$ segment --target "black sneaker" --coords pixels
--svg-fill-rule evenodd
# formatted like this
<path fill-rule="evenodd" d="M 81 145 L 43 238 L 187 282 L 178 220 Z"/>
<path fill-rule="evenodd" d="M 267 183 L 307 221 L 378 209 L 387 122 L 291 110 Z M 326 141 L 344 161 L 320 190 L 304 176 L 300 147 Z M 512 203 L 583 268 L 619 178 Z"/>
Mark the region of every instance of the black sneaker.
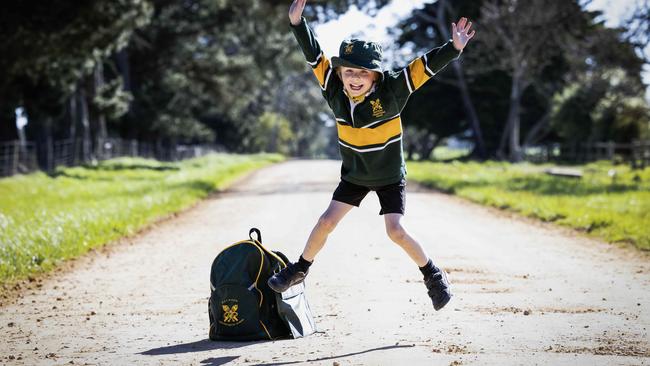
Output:
<path fill-rule="evenodd" d="M 297 267 L 296 263 L 291 263 L 279 272 L 270 277 L 267 283 L 269 287 L 273 290 L 278 293 L 282 293 L 292 286 L 303 282 L 305 278 L 308 273 L 308 269 L 306 272 L 300 271 Z"/>
<path fill-rule="evenodd" d="M 449 283 L 446 272 L 442 269 L 438 269 L 438 271 L 424 277 L 424 282 L 428 290 L 428 294 L 432 301 L 435 310 L 437 311 L 443 308 L 450 300 L 452 296 Z"/>

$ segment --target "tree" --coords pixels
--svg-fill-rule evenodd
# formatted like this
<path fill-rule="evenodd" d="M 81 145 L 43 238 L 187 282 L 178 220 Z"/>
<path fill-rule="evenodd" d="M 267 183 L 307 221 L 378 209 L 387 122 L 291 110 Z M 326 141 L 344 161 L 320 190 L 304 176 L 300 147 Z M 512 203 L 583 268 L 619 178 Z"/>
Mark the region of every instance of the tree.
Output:
<path fill-rule="evenodd" d="M 551 116 L 551 122 L 558 135 L 573 145 L 583 142 L 612 141 L 621 142 L 629 142 L 640 136 L 650 121 L 650 110 L 639 89 L 638 83 L 621 69 L 617 68 L 608 70 L 602 73 L 596 73 L 584 74 L 581 79 L 568 85 L 562 92 L 557 94 L 554 99 L 554 106 Z"/>
<path fill-rule="evenodd" d="M 287 26 L 287 3 L 283 0 L 254 0 L 243 2 L 232 0 L 190 0 L 181 2 L 169 0 L 98 0 L 86 3 L 58 2 L 56 7 L 33 0 L 6 5 L 0 18 L 0 52 L 12 56 L 0 59 L 0 132 L 3 138 L 12 139 L 16 136 L 13 109 L 23 105 L 30 120 L 28 127 L 30 139 L 37 139 L 45 152 L 54 138 L 74 138 L 81 136 L 84 155 L 87 159 L 105 136 L 114 135 L 172 144 L 181 142 L 214 141 L 237 151 L 256 151 L 261 148 L 248 136 L 268 119 L 259 117 L 276 114 L 289 122 L 295 141 L 288 145 L 292 154 L 316 154 L 325 147 L 322 103 L 314 103 L 319 94 L 312 89 L 287 95 L 288 85 L 296 75 L 299 84 L 306 83 L 307 68 Z M 388 1 L 347 0 L 327 1 L 314 0 L 308 10 L 315 19 L 322 21 L 333 18 L 352 5 L 372 11 Z"/>
<path fill-rule="evenodd" d="M 636 7 L 627 22 L 630 26 L 626 35 L 626 39 L 631 43 L 643 54 L 646 61 L 650 60 L 650 0 L 638 0 L 636 3 Z"/>
<path fill-rule="evenodd" d="M 464 108 L 464 113 L 471 129 L 475 145 L 475 151 L 476 155 L 483 159 L 487 157 L 479 118 L 469 90 L 463 66 L 461 62 L 453 62 L 450 66 L 452 67 L 456 78 L 454 85 L 458 88 L 460 97 Z M 434 26 L 441 41 L 451 39 L 449 27 L 450 22 L 466 12 L 473 13 L 476 11 L 469 6 L 463 6 L 464 4 L 457 3 L 455 9 L 450 1 L 440 0 L 435 5 L 435 7 L 426 7 L 421 11 L 416 11 L 415 15 Z M 431 14 L 426 13 L 428 8 Z"/>
<path fill-rule="evenodd" d="M 309 70 L 288 28 L 287 12 L 288 6 L 285 1 L 252 1 L 243 7 L 239 1 L 229 0 L 218 1 L 196 0 L 179 3 L 174 1 L 156 1 L 154 16 L 150 26 L 137 32 L 136 41 L 127 49 L 130 63 L 131 83 L 134 99 L 132 110 L 122 123 L 124 134 L 140 138 L 153 138 L 212 139 L 219 144 L 235 151 L 256 151 L 260 149 L 248 136 L 254 133 L 266 112 L 283 114 L 290 122 L 298 140 L 290 152 L 302 153 L 311 149 L 307 146 L 313 131 L 318 131 L 314 124 L 320 123 L 321 108 L 315 108 L 315 90 L 313 80 L 302 90 L 293 87 L 293 82 L 305 85 L 303 74 Z M 316 2 L 308 9 L 315 14 L 330 14 L 352 3 L 361 4 L 365 1 L 336 1 L 332 2 Z M 171 123 L 178 125 L 177 131 L 194 131 L 201 132 L 193 136 L 178 136 L 163 127 Z M 199 129 L 191 126 L 204 126 L 208 129 Z"/>
<path fill-rule="evenodd" d="M 521 139 L 521 106 L 523 93 L 549 64 L 556 57 L 561 56 L 564 45 L 575 44 L 579 34 L 588 23 L 578 2 L 559 0 L 550 1 L 534 0 L 523 2 L 515 0 L 489 0 L 484 3 L 481 9 L 482 38 L 480 43 L 483 47 L 483 53 L 487 56 L 486 61 L 509 74 L 511 78 L 508 115 L 500 141 L 498 151 L 499 156 L 505 157 L 507 145 L 510 160 L 517 161 L 522 160 Z"/>
<path fill-rule="evenodd" d="M 431 94 L 427 99 L 412 98 L 403 113 L 409 113 L 409 106 L 435 116 L 437 121 L 445 114 L 448 121 L 459 121 L 462 126 L 472 126 L 467 106 L 471 104 L 480 118 L 480 125 L 488 155 L 521 159 L 522 147 L 549 141 L 560 142 L 571 137 L 563 128 L 581 129 L 580 119 L 562 118 L 561 127 L 556 113 L 561 107 L 557 104 L 569 99 L 560 97 L 573 86 L 582 84 L 586 93 L 599 96 L 593 104 L 585 99 L 571 99 L 575 111 L 591 111 L 605 95 L 620 96 L 612 99 L 630 107 L 628 115 L 640 115 L 642 109 L 636 108 L 644 89 L 640 77 L 643 60 L 634 51 L 636 44 L 622 38 L 627 28 L 607 28 L 600 19 L 601 13 L 583 10 L 577 1 L 524 2 L 484 0 L 478 1 L 465 1 L 461 0 L 447 3 L 446 12 L 466 15 L 475 22 L 478 32 L 471 46 L 463 54 L 461 64 L 469 98 L 463 97 L 462 87 L 454 102 L 440 103 L 449 93 L 449 85 L 460 86 L 458 72 L 453 78 L 451 71 L 445 70 L 424 88 Z M 400 24 L 399 44 L 403 48 L 411 48 L 420 52 L 443 39 L 437 26 L 443 0 L 417 10 Z M 621 70 L 630 89 L 624 90 L 614 87 L 609 83 L 602 83 L 604 89 L 590 90 L 601 83 L 592 82 L 583 84 L 592 75 L 608 75 L 610 70 Z M 442 130 L 434 134 L 430 128 L 428 133 L 420 133 L 424 146 L 431 143 L 433 136 L 444 134 Z M 607 119 L 589 117 L 588 123 L 599 123 Z M 624 135 L 631 136 L 638 129 L 630 127 Z M 458 101 L 464 101 L 460 110 Z M 612 124 L 619 125 L 624 122 L 620 121 Z"/>
<path fill-rule="evenodd" d="M 427 84 L 412 97 L 403 112 L 405 122 L 413 127 L 414 122 L 419 132 L 411 130 L 417 137 L 406 142 L 412 155 L 419 147 L 421 157 L 425 158 L 430 154 L 426 152 L 432 149 L 441 139 L 460 132 L 470 127 L 475 145 L 475 154 L 482 158 L 486 157 L 483 135 L 477 111 L 468 86 L 465 55 L 472 53 L 473 43 L 463 53 L 461 62 L 453 62 L 434 80 Z M 423 9 L 417 9 L 407 18 L 398 24 L 400 34 L 396 35 L 399 47 L 408 50 L 410 45 L 415 45 L 414 53 L 419 54 L 450 39 L 451 22 L 461 16 L 467 16 L 471 19 L 475 19 L 479 9 L 475 1 L 459 1 L 451 2 L 444 0 L 431 4 L 426 4 Z M 438 113 L 448 114 L 447 109 L 453 109 L 456 113 L 440 124 Z M 414 110 L 421 110 L 423 116 L 435 114 L 437 118 L 424 118 L 419 122 L 413 119 L 417 114 Z M 407 51 L 408 56 L 396 62 L 402 64 L 413 57 L 413 53 Z M 449 100 L 449 95 L 456 99 L 450 104 L 444 104 L 438 101 Z M 459 93 L 450 93 L 449 85 L 457 89 Z M 455 108 L 457 99 L 461 101 L 462 108 Z M 401 51 L 394 50 L 395 55 Z"/>
<path fill-rule="evenodd" d="M 67 98 L 81 88 L 85 78 L 97 72 L 97 67 L 115 51 L 125 46 L 134 29 L 147 23 L 150 11 L 149 3 L 139 0 L 97 1 L 82 3 L 71 1 L 59 1 L 55 7 L 48 3 L 33 0 L 29 1 L 12 2 L 4 7 L 0 21 L 2 28 L 0 35 L 0 50 L 5 56 L 0 61 L 0 110 L 10 109 L 23 105 L 30 120 L 29 129 L 31 136 L 39 141 L 39 151 L 43 151 L 47 142 L 51 141 L 56 123 L 65 114 Z M 86 104 L 92 93 L 83 93 L 85 98 L 77 98 L 81 103 L 80 110 L 87 111 Z M 0 124 L 12 124 L 13 120 L 3 120 Z M 84 131 L 84 136 L 89 136 L 89 131 Z"/>

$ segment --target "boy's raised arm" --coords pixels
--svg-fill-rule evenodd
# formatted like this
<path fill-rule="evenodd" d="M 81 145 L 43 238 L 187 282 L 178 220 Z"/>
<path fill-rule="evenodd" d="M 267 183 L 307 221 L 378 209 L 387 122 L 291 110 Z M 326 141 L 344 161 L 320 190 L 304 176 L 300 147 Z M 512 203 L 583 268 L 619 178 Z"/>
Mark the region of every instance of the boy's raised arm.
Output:
<path fill-rule="evenodd" d="M 292 31 L 306 59 L 307 63 L 311 66 L 316 77 L 323 91 L 327 90 L 332 71 L 329 59 L 324 55 L 312 29 L 307 24 L 302 14 L 307 0 L 294 0 L 289 10 L 289 15 Z"/>
<path fill-rule="evenodd" d="M 452 22 L 452 39 L 442 46 L 431 50 L 424 55 L 422 55 L 426 65 L 425 65 L 429 72 L 434 75 L 442 69 L 452 60 L 448 57 L 457 58 L 468 42 L 474 35 L 475 31 L 469 33 L 472 23 L 467 21 L 467 18 L 462 17 L 458 23 L 458 25 Z"/>
<path fill-rule="evenodd" d="M 289 15 L 290 21 L 293 26 L 297 26 L 301 22 L 302 18 L 302 13 L 303 13 L 306 2 L 306 0 L 294 0 L 291 5 L 289 11 Z"/>
<path fill-rule="evenodd" d="M 420 57 L 412 61 L 408 66 L 398 73 L 393 75 L 391 79 L 397 90 L 401 90 L 402 94 L 409 95 L 413 92 L 418 89 L 427 81 L 445 67 L 449 62 L 458 57 L 468 42 L 474 35 L 476 31 L 469 32 L 472 22 L 467 23 L 467 19 L 463 17 L 457 24 L 452 22 L 452 39 L 441 46 L 432 49 Z"/>

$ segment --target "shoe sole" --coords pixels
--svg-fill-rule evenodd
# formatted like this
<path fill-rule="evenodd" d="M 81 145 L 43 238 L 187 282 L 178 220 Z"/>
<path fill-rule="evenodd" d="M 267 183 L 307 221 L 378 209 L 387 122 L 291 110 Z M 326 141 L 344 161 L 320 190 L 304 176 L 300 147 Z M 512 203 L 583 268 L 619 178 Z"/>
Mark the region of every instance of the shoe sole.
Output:
<path fill-rule="evenodd" d="M 270 277 L 268 281 L 267 279 L 267 284 L 273 291 L 277 293 L 281 293 L 287 290 L 288 288 L 277 287 L 271 282 L 271 278 Z"/>
<path fill-rule="evenodd" d="M 280 287 L 276 286 L 271 281 L 272 278 L 269 278 L 269 280 L 267 280 L 267 284 L 274 292 L 278 293 L 282 293 L 289 289 L 289 288 L 293 286 L 301 283 L 304 282 L 304 278 L 301 280 L 294 283 L 292 283 L 288 286 L 284 287 Z"/>

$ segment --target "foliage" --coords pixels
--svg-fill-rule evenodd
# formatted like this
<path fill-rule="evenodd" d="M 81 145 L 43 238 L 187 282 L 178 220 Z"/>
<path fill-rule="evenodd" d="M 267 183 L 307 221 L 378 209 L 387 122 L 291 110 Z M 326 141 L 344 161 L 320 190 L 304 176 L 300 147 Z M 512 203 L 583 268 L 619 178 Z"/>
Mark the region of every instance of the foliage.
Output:
<path fill-rule="evenodd" d="M 93 101 L 93 105 L 97 112 L 104 115 L 110 119 L 116 119 L 126 114 L 128 110 L 128 106 L 131 102 L 133 98 L 131 93 L 127 92 L 123 89 L 123 83 L 122 79 L 115 79 L 105 84 L 98 89 Z"/>
<path fill-rule="evenodd" d="M 267 112 L 260 117 L 258 127 L 252 132 L 251 139 L 253 140 L 250 145 L 259 147 L 262 152 L 271 151 L 283 154 L 288 154 L 290 150 L 290 145 L 294 137 L 293 133 L 290 126 L 290 122 L 282 116 L 275 113 Z"/>
<path fill-rule="evenodd" d="M 562 108 L 565 93 L 580 85 L 583 92 L 594 96 L 595 101 L 590 105 L 586 99 L 573 99 L 572 110 L 577 113 L 594 112 L 593 117 L 588 115 L 589 131 L 594 131 L 593 138 L 627 141 L 644 136 L 647 127 L 643 113 L 648 104 L 640 99 L 644 88 L 640 74 L 643 61 L 634 51 L 635 43 L 623 38 L 626 29 L 605 27 L 598 12 L 591 12 L 581 8 L 578 1 L 535 1 L 523 2 L 483 0 L 479 1 L 460 0 L 448 2 L 447 23 L 457 20 L 459 16 L 466 16 L 474 22 L 477 34 L 464 51 L 460 60 L 471 100 L 479 118 L 487 150 L 494 157 L 502 142 L 513 136 L 506 122 L 519 118 L 519 136 L 510 140 L 522 144 L 534 144 L 542 142 L 566 142 L 574 135 L 566 133 L 565 129 L 576 131 L 585 128 L 584 120 L 563 117 L 560 123 L 555 115 L 551 124 L 551 113 Z M 431 134 L 444 137 L 450 134 L 467 136 L 469 113 L 460 96 L 462 81 L 448 67 L 412 97 L 404 112 L 405 125 L 414 126 Z M 440 1 L 417 9 L 398 25 L 399 30 L 394 32 L 402 53 L 393 50 L 393 57 L 400 64 L 413 56 L 402 56 L 412 50 L 418 54 L 444 41 L 436 24 Z M 589 82 L 611 74 L 612 69 L 624 71 L 625 85 Z M 424 116 L 433 116 L 412 124 L 414 110 Z M 513 103 L 513 96 L 521 98 L 518 103 Z M 515 84 L 515 75 L 521 79 Z"/>
<path fill-rule="evenodd" d="M 585 74 L 582 79 L 570 84 L 561 92 L 555 95 L 551 122 L 558 134 L 566 140 L 574 143 L 588 141 L 603 141 L 608 140 L 622 142 L 628 142 L 642 135 L 642 128 L 650 123 L 650 110 L 647 104 L 643 99 L 643 89 L 621 69 L 611 69 L 599 74 Z"/>
<path fill-rule="evenodd" d="M 232 0 L 194 0 L 185 2 L 165 1 L 154 1 L 155 10 L 151 25 L 138 32 L 136 41 L 131 43 L 128 50 L 132 65 L 134 102 L 132 112 L 123 122 L 130 135 L 192 137 L 180 135 L 181 131 L 200 131 L 195 125 L 204 125 L 213 131 L 212 135 L 205 134 L 195 135 L 195 139 L 210 139 L 234 151 L 257 151 L 271 147 L 255 145 L 261 139 L 252 139 L 252 135 L 259 135 L 260 123 L 268 120 L 261 117 L 268 113 L 283 115 L 289 123 L 297 142 L 290 144 L 273 143 L 287 153 L 301 155 L 313 150 L 311 144 L 318 139 L 323 121 L 320 116 L 324 111 L 324 104 L 312 76 L 305 73 L 308 69 L 288 27 L 287 15 L 288 3 L 281 1 L 252 1 L 243 6 L 241 2 Z M 370 6 L 366 1 L 339 1 L 329 2 L 313 1 L 307 12 L 324 20 L 334 16 L 351 4 Z M 165 127 L 171 122 L 180 127 L 176 131 Z"/>
<path fill-rule="evenodd" d="M 434 147 L 444 138 L 461 133 L 468 129 L 469 125 L 453 73 L 450 64 L 432 80 L 422 86 L 418 91 L 413 94 L 402 112 L 402 117 L 406 128 L 405 147 L 411 157 L 417 155 L 426 160 Z M 413 14 L 398 24 L 399 31 L 392 30 L 398 43 L 388 49 L 392 55 L 394 67 L 399 68 L 403 67 L 418 55 L 444 43 L 448 39 L 435 24 L 439 11 L 439 2 L 426 4 L 423 9 L 416 9 Z M 460 13 L 471 18 L 479 12 L 473 1 L 455 1 L 450 3 L 452 12 L 447 12 L 445 19 L 446 26 L 451 27 L 451 21 L 458 21 L 454 17 Z M 473 39 L 462 54 L 472 53 Z M 465 56 L 458 61 L 452 61 L 465 63 Z M 437 118 L 430 118 L 433 114 Z"/>
<path fill-rule="evenodd" d="M 13 121 L 13 108 L 24 106 L 30 121 L 26 136 L 42 147 L 54 137 L 93 140 L 94 145 L 107 134 L 167 143 L 213 141 L 237 151 L 257 151 L 261 147 L 252 145 L 247 136 L 257 128 L 261 116 L 267 113 L 283 114 L 290 122 L 297 140 L 288 152 L 294 154 L 323 154 L 323 103 L 314 103 L 314 92 L 295 93 L 284 99 L 287 88 L 277 87 L 296 78 L 301 79 L 307 68 L 287 24 L 288 2 L 278 0 L 254 0 L 243 3 L 235 0 L 192 0 L 179 2 L 169 0 L 97 1 L 88 3 L 58 2 L 56 7 L 37 1 L 17 2 L 5 7 L 0 18 L 3 31 L 0 37 L 0 48 L 7 57 L 0 60 L 0 131 L 3 139 L 15 139 L 17 135 Z M 320 21 L 331 19 L 354 5 L 371 13 L 388 1 L 347 0 L 325 1 L 313 0 L 306 15 Z M 278 105 L 276 98 L 296 104 L 291 110 Z"/>
<path fill-rule="evenodd" d="M 650 35 L 650 0 L 638 0 L 636 3 L 636 7 L 627 23 L 631 25 L 626 35 L 627 40 L 633 44 L 643 54 L 646 61 L 650 60 Z"/>
<path fill-rule="evenodd" d="M 55 6 L 47 2 L 31 0 L 6 3 L 0 21 L 3 30 L 0 34 L 0 49 L 3 55 L 12 55 L 0 59 L 0 98 L 5 104 L 8 100 L 25 102 L 26 95 L 20 95 L 25 87 L 40 85 L 57 91 L 62 99 L 73 91 L 77 82 L 93 70 L 95 65 L 126 45 L 134 29 L 147 25 L 151 11 L 151 5 L 145 0 L 101 0 L 89 2 L 65 1 L 58 1 Z"/>
<path fill-rule="evenodd" d="M 650 250 L 650 228 L 647 224 L 650 220 L 650 167 L 643 170 L 632 170 L 627 166 L 614 166 L 605 162 L 593 163 L 582 167 L 583 179 L 575 179 L 553 176 L 543 173 L 549 165 L 513 164 L 492 162 L 484 163 L 422 163 L 410 162 L 409 167 L 409 178 L 431 187 L 455 194 L 479 203 L 520 213 L 524 215 L 574 228 L 610 241 L 631 243 L 642 250 Z"/>
<path fill-rule="evenodd" d="M 305 71 L 301 73 L 289 74 L 280 84 L 275 93 L 273 100 L 269 106 L 268 110 L 283 116 L 290 122 L 290 128 L 293 132 L 293 139 L 288 146 L 289 150 L 287 153 L 293 156 L 307 157 L 326 156 L 333 157 L 338 156 L 338 146 L 332 113 L 324 101 L 319 87 L 311 69 L 304 61 L 304 57 L 301 53 L 297 56 L 300 69 Z"/>
<path fill-rule="evenodd" d="M 55 7 L 46 2 L 31 0 L 7 3 L 0 15 L 0 51 L 7 56 L 0 59 L 0 140 L 15 139 L 14 108 L 24 106 L 28 117 L 27 138 L 36 141 L 41 152 L 52 138 L 84 139 L 84 146 L 97 145 L 99 138 L 108 135 L 167 143 L 213 141 L 233 151 L 260 151 L 251 137 L 267 113 L 280 115 L 288 121 L 295 141 L 273 145 L 288 147 L 287 154 L 307 156 L 337 155 L 331 148 L 334 130 L 325 123 L 331 118 L 287 25 L 287 0 L 253 0 L 244 2 L 233 0 L 99 0 L 88 2 L 58 1 Z M 640 75 L 643 60 L 635 52 L 643 49 L 648 1 L 639 6 L 630 29 L 607 28 L 599 19 L 599 13 L 585 11 L 578 0 L 529 1 L 457 0 L 430 2 L 401 22 L 395 31 L 394 65 L 402 66 L 416 56 L 449 38 L 434 20 L 443 14 L 448 25 L 462 15 L 473 19 L 477 34 L 462 55 L 462 71 L 450 66 L 412 96 L 402 115 L 412 139 L 406 139 L 407 147 L 422 156 L 429 156 L 430 149 L 440 140 L 451 135 L 471 136 L 464 131 L 480 122 L 488 151 L 494 154 L 505 137 L 514 136 L 506 122 L 518 120 L 519 129 L 511 142 L 529 144 L 547 140 L 562 142 L 568 138 L 564 127 L 576 131 L 585 121 L 549 117 L 552 111 L 588 109 L 589 136 L 624 141 L 650 133 L 644 122 L 646 108 L 636 90 L 643 90 Z M 332 20 L 353 5 L 373 15 L 388 0 L 311 0 L 304 13 L 313 22 Z M 623 70 L 629 90 L 598 80 L 611 70 Z M 586 97 L 572 99 L 570 92 Z M 574 87 L 585 81 L 582 90 Z M 445 12 L 437 12 L 445 2 Z"/>
<path fill-rule="evenodd" d="M 60 168 L 52 177 L 41 173 L 0 179 L 0 194 L 3 198 L 0 202 L 0 284 L 22 278 L 29 274 L 49 270 L 60 261 L 76 257 L 92 249 L 124 236 L 132 235 L 164 216 L 184 209 L 216 190 L 224 189 L 234 178 L 261 166 L 281 160 L 278 155 L 236 155 L 215 154 L 176 163 L 163 163 L 151 160 L 127 158 L 105 161 L 96 166 L 68 168 Z"/>

